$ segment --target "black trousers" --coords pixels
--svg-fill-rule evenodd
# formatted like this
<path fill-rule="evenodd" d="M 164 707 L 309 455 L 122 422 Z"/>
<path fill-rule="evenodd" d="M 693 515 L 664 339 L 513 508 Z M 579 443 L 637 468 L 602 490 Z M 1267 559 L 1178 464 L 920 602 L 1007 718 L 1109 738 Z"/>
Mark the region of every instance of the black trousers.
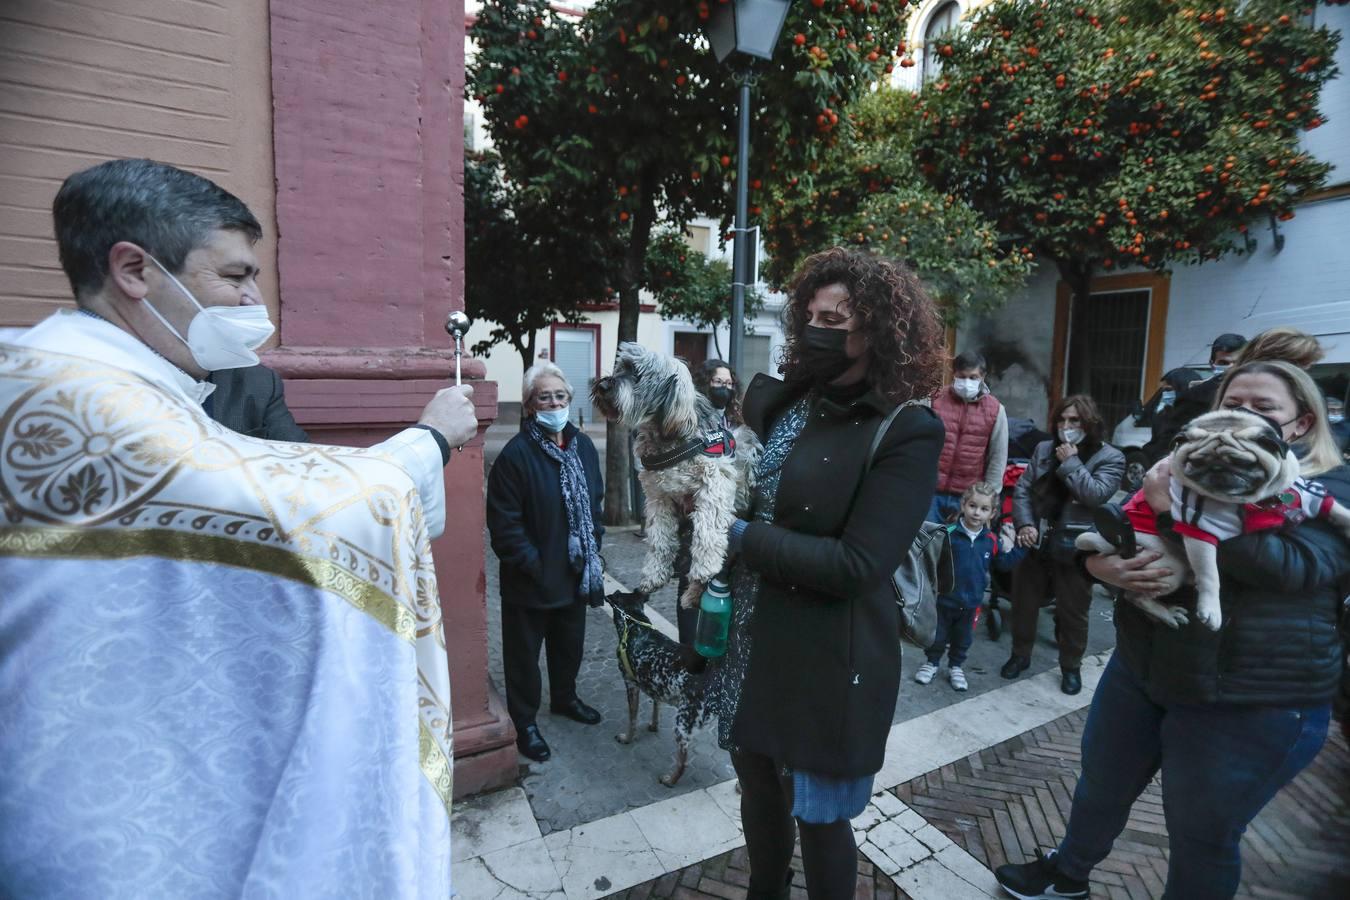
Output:
<path fill-rule="evenodd" d="M 776 900 L 787 897 L 790 865 L 794 853 L 793 782 L 769 757 L 755 753 L 733 752 L 731 758 L 741 786 L 741 813 L 751 871 L 747 900 Z M 851 900 L 855 896 L 857 873 L 857 853 L 850 822 L 842 819 L 828 824 L 795 823 L 800 836 L 804 875 L 809 900 Z"/>
<path fill-rule="evenodd" d="M 579 600 L 565 607 L 550 609 L 525 608 L 508 603 L 502 604 L 503 659 L 508 712 L 518 732 L 534 723 L 541 699 L 542 682 L 539 664 L 540 647 L 544 644 L 549 674 L 551 705 L 560 706 L 576 698 L 576 681 L 584 651 L 586 605 Z"/>

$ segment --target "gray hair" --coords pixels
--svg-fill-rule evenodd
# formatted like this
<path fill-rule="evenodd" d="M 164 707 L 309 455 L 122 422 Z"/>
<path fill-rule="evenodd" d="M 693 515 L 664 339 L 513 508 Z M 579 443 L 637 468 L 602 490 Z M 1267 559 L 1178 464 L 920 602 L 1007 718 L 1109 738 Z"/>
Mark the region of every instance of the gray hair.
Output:
<path fill-rule="evenodd" d="M 522 388 L 522 410 L 528 413 L 535 390 L 536 383 L 540 378 L 548 376 L 554 377 L 562 381 L 570 399 L 574 396 L 573 388 L 561 369 L 555 364 L 546 360 L 539 360 L 524 373 Z"/>
<path fill-rule="evenodd" d="M 122 240 L 134 243 L 146 250 L 171 272 L 180 273 L 189 252 L 205 244 L 212 232 L 223 229 L 243 232 L 253 243 L 262 237 L 262 227 L 247 206 L 236 197 L 205 178 L 165 164 L 145 159 L 112 160 L 68 176 L 53 201 L 53 219 L 61 264 L 78 299 L 81 294 L 100 290 L 109 273 L 108 256 L 111 247 Z"/>

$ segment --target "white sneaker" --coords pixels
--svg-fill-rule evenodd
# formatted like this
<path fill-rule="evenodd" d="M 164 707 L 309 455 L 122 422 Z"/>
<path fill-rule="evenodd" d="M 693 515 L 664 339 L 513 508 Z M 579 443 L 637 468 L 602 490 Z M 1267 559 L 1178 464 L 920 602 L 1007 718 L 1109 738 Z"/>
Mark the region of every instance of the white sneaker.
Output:
<path fill-rule="evenodd" d="M 959 691 L 964 691 L 968 690 L 968 683 L 965 675 L 961 667 L 957 666 L 951 666 L 949 670 L 949 681 L 954 690 Z"/>
<path fill-rule="evenodd" d="M 938 670 L 938 666 L 930 662 L 925 662 L 917 671 L 914 677 L 914 681 L 922 685 L 927 685 L 932 681 Z"/>

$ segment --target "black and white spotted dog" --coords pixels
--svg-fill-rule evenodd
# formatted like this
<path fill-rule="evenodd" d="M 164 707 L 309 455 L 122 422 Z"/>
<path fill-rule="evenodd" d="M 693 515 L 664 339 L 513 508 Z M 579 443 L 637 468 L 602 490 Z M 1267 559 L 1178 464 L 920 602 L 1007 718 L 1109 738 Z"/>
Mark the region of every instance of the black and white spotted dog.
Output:
<path fill-rule="evenodd" d="M 694 650 L 671 639 L 654 628 L 644 611 L 646 596 L 639 592 L 610 594 L 607 598 L 613 609 L 613 618 L 618 640 L 617 657 L 625 684 L 629 713 L 627 730 L 616 735 L 616 741 L 626 745 L 636 739 L 639 691 L 652 698 L 652 717 L 648 730 L 654 732 L 659 730 L 659 713 L 662 702 L 676 709 L 674 732 L 676 748 L 673 768 L 658 779 L 664 786 L 675 786 L 686 768 L 691 735 L 713 717 L 705 687 L 704 660 Z"/>

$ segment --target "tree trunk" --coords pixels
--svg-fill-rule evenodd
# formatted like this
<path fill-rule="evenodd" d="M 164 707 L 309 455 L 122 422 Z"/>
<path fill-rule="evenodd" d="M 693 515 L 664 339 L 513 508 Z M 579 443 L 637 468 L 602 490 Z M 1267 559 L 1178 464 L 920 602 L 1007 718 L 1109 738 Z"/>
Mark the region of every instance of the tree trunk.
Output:
<path fill-rule="evenodd" d="M 619 296 L 618 340 L 620 342 L 637 342 L 640 311 L 640 284 L 642 270 L 656 214 L 655 199 L 657 180 L 655 173 L 649 170 L 642 173 L 639 182 L 639 206 L 632 222 L 630 236 L 618 278 Z M 616 422 L 608 422 L 606 434 L 606 476 L 605 517 L 608 525 L 623 525 L 632 522 L 630 482 L 632 477 L 632 459 L 629 430 Z"/>
<path fill-rule="evenodd" d="M 715 356 L 719 359 L 723 359 L 722 352 L 720 347 L 719 332 L 719 328 L 715 323 L 712 330 L 712 335 L 714 344 Z"/>

